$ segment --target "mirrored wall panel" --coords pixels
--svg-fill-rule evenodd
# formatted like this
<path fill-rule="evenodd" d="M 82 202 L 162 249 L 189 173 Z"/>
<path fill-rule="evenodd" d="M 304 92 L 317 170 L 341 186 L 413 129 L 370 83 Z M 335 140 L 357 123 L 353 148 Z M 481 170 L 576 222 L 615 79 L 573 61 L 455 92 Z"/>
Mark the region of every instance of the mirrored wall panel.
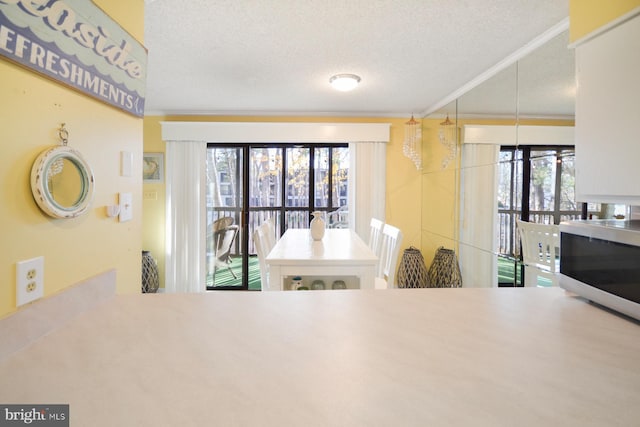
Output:
<path fill-rule="evenodd" d="M 423 118 L 423 140 L 422 211 L 422 247 L 425 260 L 430 262 L 440 246 L 456 250 L 464 287 L 520 286 L 522 282 L 519 241 L 514 220 L 537 212 L 528 204 L 538 196 L 547 210 L 550 206 L 566 208 L 571 205 L 566 199 L 573 194 L 570 185 L 575 88 L 573 51 L 568 48 L 568 32 L 563 32 L 517 62 L 512 64 L 439 110 Z M 550 217 L 541 216 L 534 219 L 553 221 L 558 215 L 552 212 Z"/>

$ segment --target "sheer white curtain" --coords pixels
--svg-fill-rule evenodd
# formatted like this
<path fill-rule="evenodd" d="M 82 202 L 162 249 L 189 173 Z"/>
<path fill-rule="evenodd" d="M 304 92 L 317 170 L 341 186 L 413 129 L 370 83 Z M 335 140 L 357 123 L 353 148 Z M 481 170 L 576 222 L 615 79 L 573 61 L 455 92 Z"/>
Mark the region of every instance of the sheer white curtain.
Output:
<path fill-rule="evenodd" d="M 368 241 L 370 219 L 374 217 L 384 221 L 385 217 L 386 156 L 386 142 L 355 142 L 349 143 L 350 157 L 350 164 L 348 190 L 349 194 L 349 220 L 350 226 L 364 241 Z"/>
<path fill-rule="evenodd" d="M 204 292 L 206 288 L 205 244 L 206 228 L 206 161 L 206 142 L 196 141 L 166 141 L 166 148 L 166 250 L 166 272 L 165 283 L 166 293 L 187 293 Z"/>

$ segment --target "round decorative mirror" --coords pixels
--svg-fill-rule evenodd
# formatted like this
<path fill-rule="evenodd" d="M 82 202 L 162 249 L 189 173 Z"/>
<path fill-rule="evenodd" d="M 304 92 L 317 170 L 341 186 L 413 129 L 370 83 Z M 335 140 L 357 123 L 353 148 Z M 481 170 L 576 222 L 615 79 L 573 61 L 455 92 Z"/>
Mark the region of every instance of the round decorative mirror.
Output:
<path fill-rule="evenodd" d="M 94 178 L 91 168 L 78 151 L 66 146 L 66 138 L 63 139 L 64 146 L 58 146 L 45 150 L 39 155 L 34 163 L 31 174 L 31 187 L 34 198 L 40 208 L 48 215 L 55 218 L 74 218 L 84 213 L 88 208 L 93 198 L 94 190 Z"/>

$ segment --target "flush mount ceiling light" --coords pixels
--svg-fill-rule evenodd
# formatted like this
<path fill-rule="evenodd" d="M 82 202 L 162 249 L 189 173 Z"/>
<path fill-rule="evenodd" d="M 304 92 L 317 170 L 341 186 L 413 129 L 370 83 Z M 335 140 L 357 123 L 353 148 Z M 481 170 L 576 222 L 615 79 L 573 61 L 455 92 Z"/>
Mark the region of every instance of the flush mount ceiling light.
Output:
<path fill-rule="evenodd" d="M 340 91 L 349 91 L 354 89 L 359 83 L 361 79 L 360 77 L 354 74 L 340 74 L 330 77 L 329 81 L 333 88 Z"/>

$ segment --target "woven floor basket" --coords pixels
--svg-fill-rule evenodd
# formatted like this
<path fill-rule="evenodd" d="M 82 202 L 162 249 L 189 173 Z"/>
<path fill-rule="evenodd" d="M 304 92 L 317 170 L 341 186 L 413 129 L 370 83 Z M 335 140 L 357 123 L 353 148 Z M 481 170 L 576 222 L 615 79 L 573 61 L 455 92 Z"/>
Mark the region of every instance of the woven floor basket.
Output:
<path fill-rule="evenodd" d="M 429 278 L 424 259 L 420 251 L 414 247 L 409 248 L 404 250 L 400 265 L 398 271 L 397 282 L 399 288 L 422 288 L 429 287 Z"/>
<path fill-rule="evenodd" d="M 149 251 L 142 251 L 142 293 L 154 293 L 158 291 L 159 285 L 159 275 L 157 263 L 155 259 L 152 256 Z"/>
<path fill-rule="evenodd" d="M 430 282 L 431 283 L 430 287 L 442 288 L 453 287 L 462 287 L 462 281 L 461 274 L 457 258 L 454 250 L 440 247 L 435 254 L 434 259 L 428 273 Z"/>

